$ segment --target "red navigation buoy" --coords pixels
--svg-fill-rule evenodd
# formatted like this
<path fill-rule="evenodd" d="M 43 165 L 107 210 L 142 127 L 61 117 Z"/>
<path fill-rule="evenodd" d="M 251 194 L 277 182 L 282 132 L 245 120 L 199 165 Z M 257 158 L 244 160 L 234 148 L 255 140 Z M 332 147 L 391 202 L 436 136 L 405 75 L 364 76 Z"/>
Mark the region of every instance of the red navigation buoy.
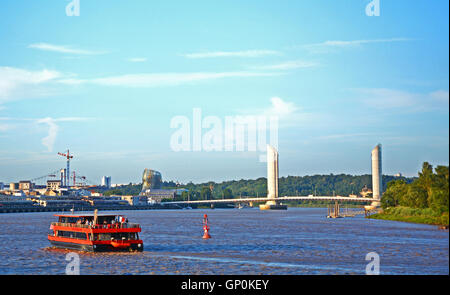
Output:
<path fill-rule="evenodd" d="M 204 232 L 203 239 L 210 239 L 211 237 L 209 233 L 208 219 L 207 214 L 205 214 L 203 220 L 203 228 Z"/>

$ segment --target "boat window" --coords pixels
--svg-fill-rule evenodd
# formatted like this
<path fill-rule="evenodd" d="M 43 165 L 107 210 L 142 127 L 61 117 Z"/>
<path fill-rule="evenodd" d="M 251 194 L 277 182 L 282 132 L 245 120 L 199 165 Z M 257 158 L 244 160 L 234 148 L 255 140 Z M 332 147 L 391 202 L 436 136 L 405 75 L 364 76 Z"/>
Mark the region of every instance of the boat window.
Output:
<path fill-rule="evenodd" d="M 111 240 L 111 234 L 109 233 L 102 233 L 98 234 L 97 240 L 103 241 L 107 240 Z"/>
<path fill-rule="evenodd" d="M 63 231 L 61 231 L 61 230 L 57 232 L 59 237 L 64 237 L 68 238 L 79 239 L 86 240 L 86 233 L 81 232 Z"/>
<path fill-rule="evenodd" d="M 75 223 L 81 218 L 77 217 L 67 217 L 63 216 L 65 217 L 60 217 L 59 220 L 60 223 Z"/>
<path fill-rule="evenodd" d="M 98 219 L 98 223 L 101 224 L 108 224 L 112 223 L 113 220 L 115 220 L 115 216 L 99 216 Z"/>

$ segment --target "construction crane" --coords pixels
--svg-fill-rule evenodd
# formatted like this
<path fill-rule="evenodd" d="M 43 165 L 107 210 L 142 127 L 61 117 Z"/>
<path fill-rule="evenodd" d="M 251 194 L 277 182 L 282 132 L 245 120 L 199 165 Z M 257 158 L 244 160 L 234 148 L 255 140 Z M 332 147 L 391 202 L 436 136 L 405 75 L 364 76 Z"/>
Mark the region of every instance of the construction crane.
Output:
<path fill-rule="evenodd" d="M 96 186 L 96 184 L 87 179 L 86 176 L 76 176 L 76 179 L 81 181 L 80 182 L 79 184 L 80 184 L 84 186 L 88 184 L 91 185 Z"/>
<path fill-rule="evenodd" d="M 67 169 L 65 175 L 65 179 L 64 181 L 67 186 L 70 186 L 70 159 L 74 158 L 72 154 L 71 156 L 69 150 L 67 150 L 67 153 L 59 153 L 58 151 L 58 155 L 66 157 L 67 161 Z"/>
<path fill-rule="evenodd" d="M 36 182 L 43 179 L 48 178 L 52 178 L 56 177 L 57 173 L 58 175 L 59 170 L 57 170 L 55 171 L 50 173 L 46 175 L 35 178 L 30 180 L 32 182 Z"/>

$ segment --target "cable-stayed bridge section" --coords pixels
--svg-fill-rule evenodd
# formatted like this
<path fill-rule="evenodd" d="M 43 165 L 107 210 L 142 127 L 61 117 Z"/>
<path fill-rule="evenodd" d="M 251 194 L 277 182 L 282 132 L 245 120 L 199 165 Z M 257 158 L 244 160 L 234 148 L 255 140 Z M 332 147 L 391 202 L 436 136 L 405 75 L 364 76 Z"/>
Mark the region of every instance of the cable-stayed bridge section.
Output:
<path fill-rule="evenodd" d="M 286 196 L 282 197 L 273 198 L 259 197 L 252 197 L 229 199 L 201 200 L 191 201 L 182 201 L 162 202 L 161 205 L 170 204 L 186 205 L 193 204 L 203 204 L 226 203 L 256 203 L 261 202 L 265 203 L 269 201 L 273 202 L 290 201 L 327 201 L 350 202 L 372 202 L 375 200 L 372 198 L 354 197 L 332 196 Z"/>
<path fill-rule="evenodd" d="M 382 190 L 382 185 L 381 180 L 382 176 L 381 157 L 381 146 L 379 143 L 372 151 L 372 176 L 373 198 L 359 197 L 327 196 L 287 196 L 279 197 L 278 181 L 279 177 L 279 158 L 278 151 L 273 147 L 269 145 L 267 147 L 267 197 L 250 197 L 235 199 L 225 199 L 186 201 L 179 201 L 167 202 L 161 203 L 167 205 L 171 204 L 175 205 L 190 204 L 203 204 L 226 203 L 252 203 L 263 202 L 259 206 L 261 210 L 286 210 L 287 206 L 281 202 L 284 201 L 335 201 L 336 203 L 341 202 L 368 202 L 371 204 L 364 207 L 368 210 L 377 209 L 380 205 Z"/>

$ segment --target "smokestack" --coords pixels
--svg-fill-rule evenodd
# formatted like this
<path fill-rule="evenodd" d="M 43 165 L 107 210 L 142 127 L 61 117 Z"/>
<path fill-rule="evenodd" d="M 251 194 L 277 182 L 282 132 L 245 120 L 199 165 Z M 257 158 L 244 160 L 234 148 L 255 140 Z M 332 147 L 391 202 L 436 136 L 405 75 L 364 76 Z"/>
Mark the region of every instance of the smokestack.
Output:
<path fill-rule="evenodd" d="M 382 163 L 381 144 L 378 144 L 372 151 L 372 184 L 373 198 L 379 200 L 381 199 L 382 189 Z"/>
<path fill-rule="evenodd" d="M 276 149 L 269 145 L 267 145 L 267 183 L 268 193 L 267 197 L 270 198 L 277 198 L 278 196 L 278 179 L 279 175 L 278 166 L 278 153 Z"/>

